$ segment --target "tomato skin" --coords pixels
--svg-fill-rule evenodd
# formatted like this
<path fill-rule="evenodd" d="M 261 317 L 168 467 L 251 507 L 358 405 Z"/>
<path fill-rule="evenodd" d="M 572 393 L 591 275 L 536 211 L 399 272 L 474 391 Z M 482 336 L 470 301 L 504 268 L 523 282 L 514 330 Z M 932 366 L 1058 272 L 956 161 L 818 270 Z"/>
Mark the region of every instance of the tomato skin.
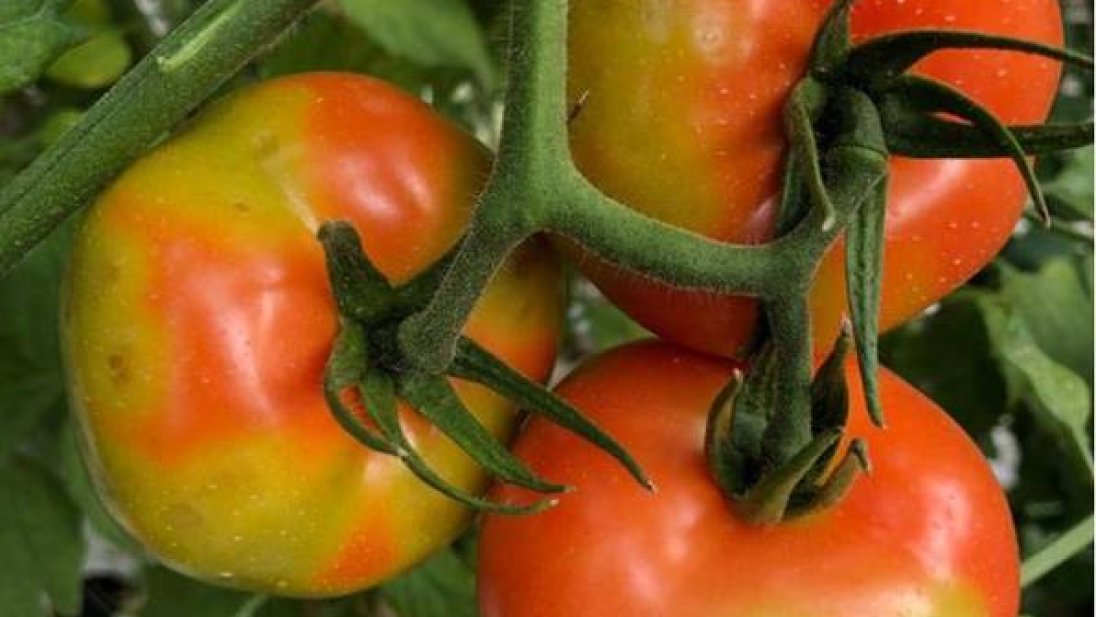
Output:
<path fill-rule="evenodd" d="M 831 1 L 757 2 L 742 0 L 691 0 L 669 3 L 658 0 L 588 0 L 571 7 L 569 90 L 574 101 L 588 91 L 584 106 L 571 127 L 571 147 L 579 168 L 602 190 L 641 212 L 718 240 L 756 244 L 772 237 L 773 213 L 785 143 L 781 113 L 787 93 L 803 72 L 814 32 Z M 902 323 L 968 279 L 1000 250 L 1022 212 L 1027 192 L 1010 161 L 914 160 L 895 157 L 891 165 L 881 325 L 884 329 Z M 691 348 L 731 356 L 750 340 L 757 317 L 756 302 L 743 298 L 674 290 L 592 259 L 578 259 L 585 273 L 617 304 L 655 333 Z M 977 30 L 1059 45 L 1063 39 L 1058 0 L 880 0 L 855 4 L 852 27 L 858 40 L 891 31 L 930 28 Z M 916 71 L 961 88 L 1010 123 L 1036 123 L 1044 119 L 1055 94 L 1060 68 L 1050 60 L 1002 52 L 963 51 L 938 53 L 917 66 Z M 838 243 L 821 266 L 811 297 L 816 349 L 825 350 L 834 339 L 845 307 L 842 247 Z"/>
<path fill-rule="evenodd" d="M 485 150 L 418 101 L 381 82 L 354 74 L 293 75 L 247 88 L 218 103 L 188 129 L 136 163 L 101 196 L 82 225 L 69 273 L 63 323 L 72 398 L 83 428 L 89 463 L 117 518 L 158 557 L 187 573 L 224 584 L 285 595 L 328 596 L 361 589 L 399 572 L 451 540 L 470 519 L 465 510 L 417 481 L 395 458 L 368 451 L 343 432 L 331 417 L 321 393 L 322 373 L 338 323 L 315 230 L 327 218 L 353 221 L 372 260 L 389 279 L 403 282 L 432 263 L 456 242 L 489 167 Z M 544 246 L 530 244 L 514 255 L 481 299 L 465 332 L 533 379 L 544 380 L 553 366 L 561 309 L 560 275 Z M 484 472 L 414 411 L 402 408 L 402 422 L 425 457 L 451 482 L 473 492 L 484 488 Z M 500 438 L 509 435 L 515 418 L 511 404 L 483 387 L 454 382 L 467 406 Z"/>
<path fill-rule="evenodd" d="M 577 487 L 552 510 L 527 518 L 487 517 L 479 548 L 479 597 L 483 617 L 604 617 L 608 615 L 702 617 L 1016 617 L 1019 597 L 1018 550 L 1006 500 L 981 453 L 956 424 L 929 400 L 886 370 L 881 373 L 882 399 L 888 414 L 888 428 L 882 431 L 869 424 L 858 387 L 852 386 L 850 433 L 868 440 L 874 473 L 860 477 L 845 500 L 822 513 L 770 527 L 754 527 L 738 519 L 707 472 L 702 450 L 707 408 L 734 368 L 727 362 L 659 342 L 647 341 L 616 348 L 581 365 L 556 390 L 616 437 L 636 456 L 658 488 L 647 494 L 601 453 L 553 426 L 534 419 L 517 439 L 516 452 L 536 470 Z M 521 491 L 505 486 L 494 491 L 497 499 L 526 499 Z M 854 363 L 849 363 L 850 384 L 856 384 Z"/>

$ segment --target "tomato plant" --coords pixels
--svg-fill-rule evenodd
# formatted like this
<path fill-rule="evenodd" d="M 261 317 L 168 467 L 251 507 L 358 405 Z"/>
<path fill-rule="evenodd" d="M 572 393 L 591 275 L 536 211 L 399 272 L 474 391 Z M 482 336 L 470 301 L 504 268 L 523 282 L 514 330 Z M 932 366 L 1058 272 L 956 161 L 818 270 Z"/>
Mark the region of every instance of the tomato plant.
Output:
<path fill-rule="evenodd" d="M 800 76 L 822 15 L 832 2 L 758 4 L 723 0 L 699 0 L 681 3 L 593 0 L 577 3 L 571 11 L 569 88 L 572 100 L 583 101 L 571 126 L 571 147 L 579 167 L 598 187 L 632 207 L 668 223 L 726 242 L 759 243 L 772 237 L 785 141 L 781 112 L 790 89 Z M 1027 195 L 1022 181 L 1009 161 L 894 159 L 891 168 L 880 322 L 884 329 L 902 323 L 968 279 L 999 251 L 1020 217 Z M 757 316 L 755 302 L 740 297 L 676 290 L 583 256 L 583 270 L 616 303 L 653 332 L 696 349 L 723 354 L 733 354 L 749 341 Z M 923 28 L 958 29 L 999 34 L 1056 45 L 1063 40 L 1058 0 L 911 0 L 858 3 L 853 10 L 853 34 L 860 40 L 886 33 Z M 1057 88 L 1059 69 L 1053 62 L 1016 53 L 980 50 L 939 52 L 916 66 L 916 72 L 956 86 L 989 108 L 1007 123 L 1032 123 L 1044 120 Z M 846 305 L 840 246 L 821 265 L 810 297 L 816 347 L 823 352 L 833 340 Z"/>
<path fill-rule="evenodd" d="M 699 0 L 333 0 L 171 0 L 167 2 L 16 0 L 0 7 L 0 556 L 0 613 L 24 616 L 482 617 L 536 615 L 950 615 L 1063 617 L 1092 613 L 1092 152 L 1092 120 L 1091 10 L 1050 0 L 816 0 L 794 3 Z M 541 233 L 565 246 L 618 304 L 669 340 L 623 347 L 582 365 L 583 356 L 646 334 L 577 273 L 567 272 L 574 297 L 559 324 L 558 272 L 543 252 Z M 551 370 L 558 333 L 565 365 L 582 367 L 556 395 L 539 384 Z M 535 416 L 517 454 L 507 448 L 517 408 Z M 477 534 L 469 508 L 487 513 L 476 607 Z M 982 266 L 1011 232 L 1006 249 L 957 293 L 919 311 Z M 878 366 L 881 361 L 950 412 L 969 439 L 933 405 Z M 1065 71 L 1050 124 L 1031 124 L 1044 116 L 1061 66 Z M 1026 189 L 1032 200 L 1031 225 L 1014 225 Z M 991 455 L 997 484 L 971 440 Z"/>
<path fill-rule="evenodd" d="M 596 451 L 534 420 L 520 436 L 515 450 L 534 467 L 577 486 L 555 509 L 533 518 L 486 518 L 479 546 L 479 594 L 483 617 L 645 615 L 709 616 L 794 615 L 798 616 L 927 615 L 1013 617 L 1017 611 L 1019 579 L 1016 540 L 1005 498 L 984 458 L 962 430 L 929 400 L 895 376 L 883 372 L 882 396 L 891 420 L 885 431 L 871 426 L 854 387 L 849 434 L 867 439 L 875 467 L 870 476 L 859 479 L 848 496 L 830 510 L 776 526 L 753 526 L 737 518 L 704 464 L 703 444 L 708 408 L 734 368 L 725 362 L 651 340 L 616 348 L 586 362 L 558 386 L 558 392 L 621 438 L 653 476 L 658 492 L 647 494 L 630 483 Z M 505 488 L 500 493 L 520 500 L 520 494 Z"/>
<path fill-rule="evenodd" d="M 64 334 L 72 388 L 95 473 L 122 522 L 160 558 L 192 574 L 234 585 L 292 595 L 333 595 L 362 588 L 402 570 L 453 539 L 469 520 L 464 509 L 417 481 L 396 459 L 366 450 L 344 433 L 330 415 L 320 385 L 337 318 L 315 229 L 322 220 L 352 220 L 370 258 L 388 279 L 400 284 L 433 263 L 456 242 L 489 163 L 483 149 L 420 102 L 379 81 L 351 74 L 318 73 L 296 75 L 241 90 L 213 107 L 184 132 L 137 162 L 105 192 L 89 213 L 76 239 L 64 312 Z M 550 257 L 532 244 L 515 256 L 478 305 L 466 333 L 529 376 L 544 380 L 553 364 L 559 312 L 558 274 Z M 473 492 L 484 483 L 484 473 L 442 435 L 404 407 L 401 418 L 426 459 L 454 484 Z M 463 400 L 496 435 L 507 435 L 515 418 L 510 404 L 482 387 L 462 382 L 456 386 Z"/>

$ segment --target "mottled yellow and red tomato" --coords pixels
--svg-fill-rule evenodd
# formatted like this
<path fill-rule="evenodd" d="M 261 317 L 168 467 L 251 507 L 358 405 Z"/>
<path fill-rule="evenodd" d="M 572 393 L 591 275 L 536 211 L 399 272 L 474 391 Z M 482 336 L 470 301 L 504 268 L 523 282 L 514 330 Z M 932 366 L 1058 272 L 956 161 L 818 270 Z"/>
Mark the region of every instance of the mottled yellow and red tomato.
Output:
<path fill-rule="evenodd" d="M 941 409 L 890 372 L 881 372 L 881 397 L 889 416 L 886 430 L 875 428 L 867 417 L 853 361 L 848 365 L 851 402 L 849 433 L 869 443 L 874 471 L 857 479 L 846 499 L 825 511 L 773 526 L 753 526 L 738 518 L 709 474 L 702 448 L 708 408 L 733 371 L 728 362 L 654 341 L 617 348 L 583 364 L 556 390 L 622 442 L 654 480 L 658 492 L 645 492 L 602 452 L 548 423 L 534 419 L 518 439 L 515 452 L 537 472 L 577 487 L 552 510 L 528 518 L 487 517 L 479 546 L 479 596 L 483 617 L 1016 617 L 1019 598 L 1018 550 L 1006 499 L 978 448 Z M 529 495 L 514 487 L 500 487 L 493 497 L 520 502 Z"/>
<path fill-rule="evenodd" d="M 370 259 L 394 282 L 403 282 L 435 261 L 457 241 L 490 165 L 484 149 L 415 99 L 381 82 L 351 74 L 306 74 L 248 87 L 213 107 L 186 130 L 133 165 L 98 199 L 79 232 L 69 275 L 64 317 L 65 346 L 74 402 L 81 418 L 92 469 L 120 520 L 160 558 L 186 572 L 230 585 L 291 595 L 320 596 L 355 591 L 395 574 L 451 540 L 469 520 L 465 510 L 418 482 L 396 459 L 364 449 L 337 426 L 325 405 L 320 380 L 338 322 L 315 232 L 322 220 L 345 219 L 356 225 Z M 531 378 L 544 380 L 553 366 L 560 311 L 559 271 L 540 245 L 529 245 L 514 255 L 481 299 L 465 332 Z M 425 458 L 453 484 L 475 492 L 486 481 L 482 470 L 414 412 L 403 407 L 400 417 Z M 460 397 L 495 434 L 506 437 L 515 419 L 510 404 L 481 387 L 457 381 Z"/>
<path fill-rule="evenodd" d="M 763 0 L 585 0 L 573 3 L 570 20 L 570 91 L 574 100 L 588 92 L 583 109 L 572 124 L 572 149 L 582 171 L 599 187 L 630 206 L 669 223 L 727 242 L 756 243 L 771 238 L 780 167 L 786 149 L 781 112 L 790 87 L 801 77 L 815 30 L 832 0 L 771 1 Z M 897 159 L 892 164 L 881 321 L 884 329 L 906 320 L 969 278 L 1001 248 L 1021 213 L 1027 193 L 1011 162 L 962 160 L 924 161 Z M 754 329 L 757 305 L 750 300 L 673 290 L 584 258 L 583 269 L 619 306 L 656 333 L 696 349 L 725 354 L 738 351 Z M 853 31 L 858 40 L 885 32 L 923 28 L 963 29 L 1000 34 L 1052 44 L 1063 41 L 1058 0 L 875 0 L 856 3 L 853 13 Z M 1049 60 L 1009 52 L 951 51 L 936 54 L 915 67 L 918 73 L 940 79 L 970 94 L 1011 124 L 1043 121 L 1055 92 L 1060 69 Z M 823 263 L 811 297 L 816 343 L 824 349 L 834 340 L 845 304 L 841 249 L 839 245 Z"/>

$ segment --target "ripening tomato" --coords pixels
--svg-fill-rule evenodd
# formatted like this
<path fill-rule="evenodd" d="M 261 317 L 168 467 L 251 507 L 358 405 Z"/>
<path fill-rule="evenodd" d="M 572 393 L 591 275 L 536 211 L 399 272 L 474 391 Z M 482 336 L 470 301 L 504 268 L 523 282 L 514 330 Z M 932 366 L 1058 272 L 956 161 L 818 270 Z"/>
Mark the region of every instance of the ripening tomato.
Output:
<path fill-rule="evenodd" d="M 867 440 L 875 471 L 858 479 L 845 499 L 827 510 L 773 526 L 753 526 L 739 519 L 707 471 L 703 448 L 707 410 L 733 369 L 726 361 L 650 340 L 618 348 L 584 363 L 558 387 L 558 393 L 588 414 L 633 453 L 658 487 L 656 493 L 645 492 L 603 453 L 563 431 L 535 418 L 519 437 L 515 451 L 537 471 L 577 487 L 551 511 L 524 518 L 487 517 L 483 526 L 479 550 L 479 598 L 483 617 L 1016 617 L 1019 597 L 1018 547 L 1005 497 L 978 448 L 942 410 L 891 373 L 881 372 L 881 394 L 890 425 L 882 431 L 869 423 L 852 363 L 848 364 L 851 390 L 850 434 Z M 501 500 L 522 501 L 526 493 L 504 486 L 493 495 Z"/>
<path fill-rule="evenodd" d="M 571 7 L 569 89 L 574 100 L 588 92 L 584 107 L 571 126 L 572 150 L 579 168 L 600 188 L 630 206 L 663 221 L 727 242 L 756 243 L 771 238 L 781 162 L 786 148 L 781 113 L 789 89 L 802 75 L 815 31 L 832 0 L 777 2 L 734 0 L 582 0 Z M 968 279 L 1002 247 L 1021 213 L 1027 192 L 1011 162 L 1002 160 L 914 160 L 895 158 L 891 167 L 881 325 L 885 329 L 909 318 Z M 748 299 L 674 290 L 589 259 L 581 259 L 584 270 L 612 300 L 657 334 L 699 350 L 731 355 L 748 340 L 756 322 L 756 304 Z M 924 28 L 976 30 L 1058 45 L 1063 40 L 1058 0 L 877 0 L 858 2 L 853 11 L 853 33 L 859 40 L 886 32 Z M 1043 121 L 1055 92 L 1060 69 L 1050 60 L 1006 52 L 952 51 L 936 54 L 916 67 L 916 71 L 959 87 L 1011 124 Z M 845 308 L 842 247 L 836 246 L 820 268 L 811 298 L 817 349 L 829 348 Z"/>
<path fill-rule="evenodd" d="M 402 570 L 451 540 L 469 520 L 466 510 L 420 483 L 395 458 L 368 451 L 343 432 L 331 417 L 321 392 L 322 373 L 338 323 L 316 227 L 328 218 L 352 220 L 373 263 L 394 282 L 402 282 L 429 266 L 457 241 L 490 162 L 482 148 L 419 101 L 379 81 L 352 74 L 304 74 L 246 88 L 213 107 L 182 134 L 150 153 L 124 173 L 96 202 L 77 237 L 63 318 L 72 396 L 83 426 L 91 466 L 117 517 L 159 557 L 183 571 L 221 583 L 285 595 L 324 596 L 360 589 Z M 554 361 L 561 297 L 557 268 L 545 248 L 532 245 L 517 253 L 480 300 L 466 333 L 532 379 L 546 379 Z M 414 411 L 403 408 L 402 422 L 424 456 L 449 481 L 469 491 L 482 490 L 484 472 Z M 514 420 L 511 404 L 480 386 L 455 382 L 464 403 L 498 436 L 508 435 Z"/>

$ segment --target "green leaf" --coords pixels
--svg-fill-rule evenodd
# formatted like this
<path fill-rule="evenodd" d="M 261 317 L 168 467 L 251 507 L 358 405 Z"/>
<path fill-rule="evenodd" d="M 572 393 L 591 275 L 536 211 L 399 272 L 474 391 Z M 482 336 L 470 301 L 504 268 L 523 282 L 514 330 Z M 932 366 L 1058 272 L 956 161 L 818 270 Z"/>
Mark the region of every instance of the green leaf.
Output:
<path fill-rule="evenodd" d="M 471 568 L 450 549 L 439 553 L 412 571 L 380 587 L 380 595 L 399 617 L 477 617 L 474 574 Z"/>
<path fill-rule="evenodd" d="M 113 29 L 106 29 L 95 33 L 90 39 L 60 56 L 46 71 L 47 78 L 63 85 L 84 89 L 98 89 L 107 87 L 117 81 L 130 65 L 132 61 L 132 54 L 121 31 Z"/>
<path fill-rule="evenodd" d="M 1012 378 L 1018 393 L 1035 415 L 1035 419 L 1044 430 L 1055 436 L 1063 452 L 1069 452 L 1079 464 L 1078 472 L 1091 474 L 1091 458 L 1086 426 L 1091 412 L 1089 391 L 1083 379 L 1046 355 L 1037 344 L 1027 325 L 1020 316 L 997 297 L 986 295 L 980 297 L 978 304 L 982 312 L 993 348 L 994 355 Z"/>
<path fill-rule="evenodd" d="M 55 58 L 85 37 L 84 29 L 71 20 L 62 16 L 70 0 L 5 0 L 0 5 L 0 94 L 17 89 L 34 81 Z"/>
<path fill-rule="evenodd" d="M 58 141 L 63 134 L 77 124 L 82 118 L 85 112 L 69 107 L 61 107 L 51 114 L 46 120 L 40 128 L 36 137 L 38 141 L 43 147 L 47 147 Z"/>
<path fill-rule="evenodd" d="M 651 334 L 631 319 L 602 295 L 592 283 L 577 274 L 570 277 L 570 302 L 567 312 L 569 326 L 566 330 L 566 348 L 568 357 L 579 358 L 642 338 L 650 337 Z"/>
<path fill-rule="evenodd" d="M 78 443 L 77 428 L 74 422 L 67 422 L 60 436 L 60 452 L 59 471 L 67 491 L 80 508 L 95 530 L 117 547 L 134 554 L 143 554 L 143 549 L 114 519 L 109 513 L 100 497 L 87 468 Z"/>
<path fill-rule="evenodd" d="M 65 615 L 75 615 L 81 606 L 81 568 L 85 546 L 78 512 L 58 481 L 49 471 L 37 463 L 20 458 L 0 466 L 0 553 L 4 558 L 4 574 L 0 579 L 0 604 L 9 614 L 28 617 L 49 615 L 44 600 L 57 611 Z"/>
<path fill-rule="evenodd" d="M 1041 222 L 1025 222 L 1009 240 L 1001 255 L 1009 263 L 1026 270 L 1038 270 L 1044 262 L 1061 257 L 1075 258 L 1086 253 L 1091 254 L 1091 243 L 1080 242 L 1074 237 L 1063 234 L 1060 228 L 1066 226 L 1076 227 L 1076 223 L 1067 222 L 1060 219 L 1052 219 L 1053 228 L 1048 228 Z"/>
<path fill-rule="evenodd" d="M 9 135 L 0 140 L 0 186 L 7 184 L 21 169 L 31 162 L 42 148 L 41 143 L 37 134 Z M 3 106 L 0 102 L 0 110 L 3 110 Z"/>
<path fill-rule="evenodd" d="M 35 250 L 11 275 L 0 281 L 0 463 L 36 425 L 50 414 L 64 414 L 64 382 L 60 365 L 59 342 L 57 319 L 61 273 L 67 256 L 69 235 L 65 229 Z"/>
<path fill-rule="evenodd" d="M 1073 219 L 1093 220 L 1094 189 L 1093 185 L 1094 147 L 1089 147 L 1058 155 L 1066 163 L 1053 180 L 1044 184 L 1044 192 L 1055 213 Z"/>
<path fill-rule="evenodd" d="M 1001 294 L 1026 325 L 1036 343 L 1050 358 L 1083 377 L 1087 377 L 1090 387 L 1093 368 L 1093 294 L 1084 278 L 1084 272 L 1089 266 L 1066 258 L 1054 258 L 1044 263 L 1037 272 L 1028 274 L 1003 264 L 1001 268 Z"/>
<path fill-rule="evenodd" d="M 61 55 L 46 71 L 47 77 L 58 84 L 80 89 L 98 89 L 106 87 L 118 80 L 132 62 L 132 53 L 121 29 L 114 27 L 111 21 L 111 12 L 104 0 L 75 0 L 65 15 L 75 20 L 91 32 L 91 38 Z"/>
<path fill-rule="evenodd" d="M 977 299 L 983 292 L 967 288 L 946 299 L 932 312 L 883 337 L 881 344 L 881 355 L 884 363 L 948 411 L 977 439 L 986 442 L 989 434 L 1007 408 L 1004 378 L 998 365 L 991 356 L 990 345 Z"/>
<path fill-rule="evenodd" d="M 269 598 L 264 596 L 218 588 L 175 573 L 163 567 L 150 567 L 145 572 L 145 603 L 136 614 L 140 617 L 289 617 L 307 614 L 299 610 L 298 604 L 292 601 Z"/>
<path fill-rule="evenodd" d="M 435 109 L 485 140 L 493 133 L 495 119 L 492 114 L 493 99 L 489 89 L 470 84 L 468 70 L 449 66 L 426 66 L 409 57 L 393 55 L 360 26 L 348 17 L 321 8 L 306 15 L 258 64 L 259 75 L 264 78 L 293 73 L 322 70 L 347 71 L 369 74 L 387 81 L 416 96 L 426 97 Z"/>
<path fill-rule="evenodd" d="M 107 5 L 108 0 L 72 0 L 65 15 L 70 16 L 81 23 L 89 26 L 98 27 L 108 26 L 111 22 L 111 7 Z"/>
<path fill-rule="evenodd" d="M 496 82 L 495 69 L 484 34 L 465 0 L 340 0 L 340 5 L 349 17 L 393 55 L 408 58 L 426 66 L 453 66 L 470 70 L 481 83 L 490 87 Z"/>
<path fill-rule="evenodd" d="M 308 14 L 268 53 L 259 60 L 257 64 L 260 75 L 264 78 L 309 71 L 324 70 L 359 72 L 375 74 L 375 67 L 385 55 L 378 45 L 365 35 L 362 29 L 344 17 L 322 10 L 317 10 Z"/>

